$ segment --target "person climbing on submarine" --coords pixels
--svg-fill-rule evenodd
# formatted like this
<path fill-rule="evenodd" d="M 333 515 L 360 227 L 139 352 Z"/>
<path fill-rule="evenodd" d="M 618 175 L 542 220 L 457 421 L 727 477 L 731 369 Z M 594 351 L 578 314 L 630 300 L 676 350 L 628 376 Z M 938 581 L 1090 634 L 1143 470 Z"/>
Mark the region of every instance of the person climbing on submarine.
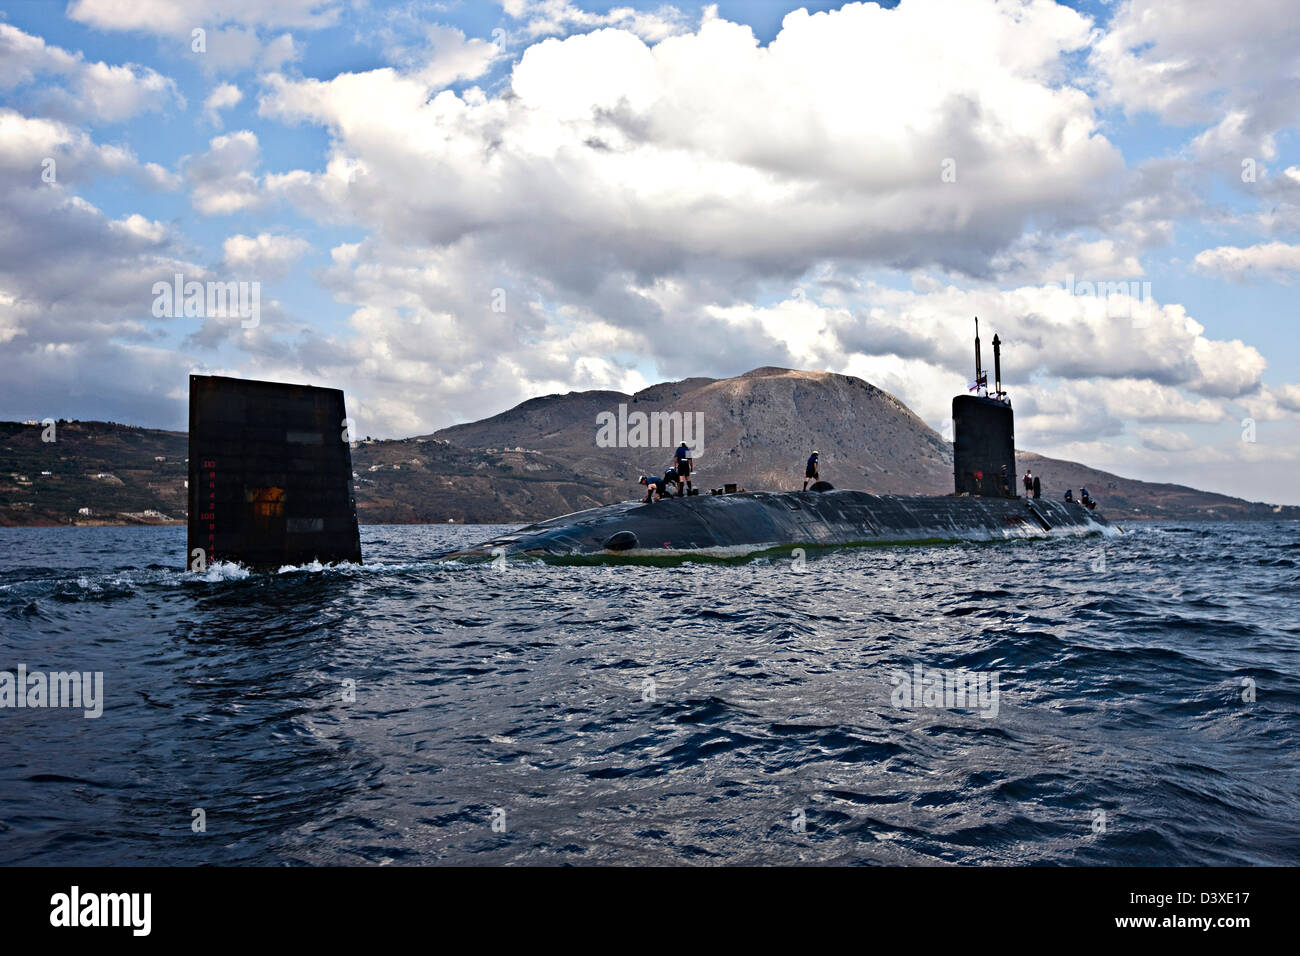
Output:
<path fill-rule="evenodd" d="M 667 485 L 665 479 L 654 476 L 643 476 L 639 480 L 639 484 L 647 487 L 646 496 L 640 500 L 644 503 L 651 503 L 654 501 L 661 500 L 664 496 Z"/>

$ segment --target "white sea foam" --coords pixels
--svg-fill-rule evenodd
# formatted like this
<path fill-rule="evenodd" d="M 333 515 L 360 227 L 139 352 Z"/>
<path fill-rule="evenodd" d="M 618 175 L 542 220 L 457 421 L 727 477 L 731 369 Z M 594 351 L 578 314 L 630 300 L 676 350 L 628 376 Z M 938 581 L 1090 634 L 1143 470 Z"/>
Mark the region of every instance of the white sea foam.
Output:
<path fill-rule="evenodd" d="M 236 562 L 217 562 L 207 567 L 205 571 L 193 571 L 181 572 L 178 581 L 202 581 L 214 583 L 224 581 L 242 580 L 248 578 L 251 572 L 248 568 Z"/>

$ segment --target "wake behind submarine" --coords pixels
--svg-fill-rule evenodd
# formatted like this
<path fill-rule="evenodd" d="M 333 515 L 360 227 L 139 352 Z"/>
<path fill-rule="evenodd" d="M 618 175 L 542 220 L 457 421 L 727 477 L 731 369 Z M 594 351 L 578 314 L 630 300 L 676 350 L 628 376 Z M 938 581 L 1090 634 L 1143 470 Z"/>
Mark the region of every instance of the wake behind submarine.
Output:
<path fill-rule="evenodd" d="M 999 338 L 994 335 L 995 387 L 991 394 L 981 365 L 978 326 L 975 322 L 976 394 L 957 395 L 951 404 L 954 428 L 954 493 L 944 496 L 877 495 L 855 490 L 838 490 L 821 481 L 805 492 L 743 492 L 663 498 L 657 502 L 631 501 L 595 508 L 536 523 L 470 548 L 442 556 L 446 559 L 480 559 L 504 556 L 531 556 L 548 560 L 601 561 L 613 558 L 739 558 L 794 547 L 837 547 L 916 543 L 979 541 L 1118 533 L 1118 529 L 1085 503 L 1022 498 L 1014 494 L 1016 475 L 1012 406 L 1001 384 Z"/>

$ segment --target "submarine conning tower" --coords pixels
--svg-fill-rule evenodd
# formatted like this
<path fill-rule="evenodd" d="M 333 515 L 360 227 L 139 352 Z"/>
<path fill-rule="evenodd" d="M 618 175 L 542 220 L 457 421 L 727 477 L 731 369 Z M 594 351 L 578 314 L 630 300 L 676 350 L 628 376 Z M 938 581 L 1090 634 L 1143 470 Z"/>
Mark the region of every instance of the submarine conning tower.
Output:
<path fill-rule="evenodd" d="M 981 366 L 979 330 L 976 317 L 975 353 L 976 375 L 971 394 L 955 396 L 952 403 L 954 481 L 955 493 L 996 497 L 1014 497 L 1017 484 L 1013 413 L 1009 398 L 1002 388 L 1000 364 L 1000 339 L 994 334 L 995 387 L 990 395 L 986 373 Z"/>

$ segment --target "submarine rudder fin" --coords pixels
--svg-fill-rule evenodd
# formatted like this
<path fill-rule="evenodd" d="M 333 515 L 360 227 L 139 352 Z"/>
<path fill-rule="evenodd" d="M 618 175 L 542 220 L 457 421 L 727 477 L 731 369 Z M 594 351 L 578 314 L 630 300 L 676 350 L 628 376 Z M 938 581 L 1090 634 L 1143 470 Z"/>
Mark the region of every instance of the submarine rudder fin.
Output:
<path fill-rule="evenodd" d="M 339 389 L 217 376 L 191 375 L 189 418 L 189 508 L 185 565 L 188 570 L 199 571 L 216 562 L 235 562 L 258 569 L 319 562 L 362 562 L 351 460 L 351 422 L 347 419 L 344 395 Z"/>

